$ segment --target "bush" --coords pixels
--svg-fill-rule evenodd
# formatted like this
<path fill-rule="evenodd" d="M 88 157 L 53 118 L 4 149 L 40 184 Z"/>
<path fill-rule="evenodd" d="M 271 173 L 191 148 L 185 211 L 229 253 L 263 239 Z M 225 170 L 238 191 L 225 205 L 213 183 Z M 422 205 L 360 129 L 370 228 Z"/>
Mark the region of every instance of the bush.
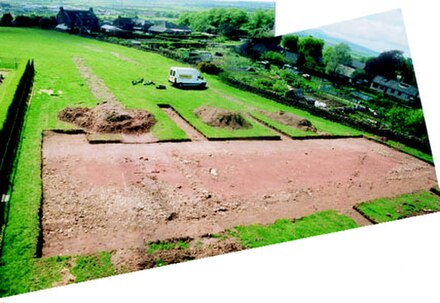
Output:
<path fill-rule="evenodd" d="M 295 52 L 294 53 L 298 52 L 298 45 L 299 37 L 296 35 L 285 35 L 284 37 L 283 35 L 281 42 L 281 46 L 291 52 Z"/>
<path fill-rule="evenodd" d="M 262 60 L 266 60 L 278 66 L 282 66 L 282 65 L 287 63 L 287 61 L 282 54 L 272 51 L 268 51 L 264 53 L 263 53 L 261 57 Z"/>
<path fill-rule="evenodd" d="M 218 65 L 208 62 L 200 62 L 198 65 L 198 69 L 202 72 L 209 74 L 216 75 L 223 71 L 222 70 Z"/>

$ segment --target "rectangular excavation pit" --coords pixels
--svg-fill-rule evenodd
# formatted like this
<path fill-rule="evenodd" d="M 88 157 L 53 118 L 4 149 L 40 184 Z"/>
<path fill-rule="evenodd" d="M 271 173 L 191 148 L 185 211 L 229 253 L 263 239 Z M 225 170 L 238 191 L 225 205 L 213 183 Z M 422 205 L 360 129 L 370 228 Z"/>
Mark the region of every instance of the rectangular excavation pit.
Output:
<path fill-rule="evenodd" d="M 42 256 L 81 254 L 124 248 L 143 248 L 146 242 L 179 237 L 194 237 L 210 233 L 216 233 L 238 225 L 269 224 L 280 218 L 298 218 L 322 210 L 333 209 L 350 216 L 360 224 L 369 224 L 360 217 L 354 217 L 352 206 L 358 203 L 382 197 L 389 197 L 424 189 L 428 189 L 437 184 L 434 167 L 420 160 L 369 140 L 352 138 L 335 140 L 239 141 L 211 142 L 207 141 L 172 143 L 138 144 L 134 147 L 126 144 L 88 144 L 83 134 L 73 135 L 50 133 L 43 138 L 43 200 L 42 219 L 43 239 Z"/>

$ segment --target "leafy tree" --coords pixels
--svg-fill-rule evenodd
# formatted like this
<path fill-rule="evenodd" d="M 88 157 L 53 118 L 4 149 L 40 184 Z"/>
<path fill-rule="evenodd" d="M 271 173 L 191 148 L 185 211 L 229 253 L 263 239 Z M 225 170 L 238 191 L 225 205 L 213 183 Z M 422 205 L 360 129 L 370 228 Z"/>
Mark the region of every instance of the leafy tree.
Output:
<path fill-rule="evenodd" d="M 371 58 L 366 62 L 365 71 L 369 74 L 373 76 L 380 75 L 386 78 L 395 79 L 397 75 L 399 70 L 401 70 L 404 61 L 403 52 L 398 50 L 387 51 L 382 53 L 377 57 Z"/>
<path fill-rule="evenodd" d="M 374 57 L 367 60 L 365 68 L 365 71 L 369 74 L 371 78 L 377 75 L 379 75 L 389 79 L 396 79 L 397 76 L 401 76 L 403 82 L 408 84 L 417 85 L 415 76 L 414 69 L 411 58 L 405 58 L 402 51 L 398 50 L 392 50 L 381 53 L 378 57 Z"/>
<path fill-rule="evenodd" d="M 299 38 L 297 35 L 289 34 L 291 35 L 286 35 L 282 37 L 281 44 L 282 47 L 291 52 L 295 52 L 294 53 L 298 52 L 298 44 Z"/>
<path fill-rule="evenodd" d="M 322 53 L 324 42 L 322 39 L 315 38 L 311 36 L 307 36 L 309 37 L 300 38 L 298 44 L 298 48 L 300 56 L 297 63 L 309 69 L 316 69 L 320 62 L 322 58 Z"/>
<path fill-rule="evenodd" d="M 55 17 L 53 16 L 49 17 L 42 17 L 39 22 L 42 29 L 51 29 L 56 27 L 57 23 L 57 21 Z"/>
<path fill-rule="evenodd" d="M 299 46 L 299 52 L 305 56 L 309 56 L 312 57 L 317 63 L 322 57 L 322 52 L 324 44 L 324 41 L 321 39 L 315 38 L 311 36 L 299 39 L 298 48 Z"/>
<path fill-rule="evenodd" d="M 351 53 L 350 55 L 351 49 L 347 44 L 341 43 L 333 47 L 329 47 L 324 51 L 323 58 L 324 63 L 326 67 L 325 68 L 326 73 L 334 77 L 339 71 L 339 67 L 342 63 L 342 65 L 350 65 L 352 62 Z"/>
<path fill-rule="evenodd" d="M 409 135 L 415 136 L 423 140 L 428 140 L 426 127 L 422 109 L 410 109 L 402 107 L 394 106 L 387 112 L 385 117 L 391 128 L 397 132 Z"/>
<path fill-rule="evenodd" d="M 233 8 L 226 9 L 225 7 L 220 9 L 213 9 L 206 11 L 185 13 L 180 16 L 178 22 L 179 24 L 188 26 L 196 31 L 205 32 L 221 35 L 233 39 L 244 33 L 244 26 L 248 21 L 248 14 L 244 11 L 239 9 Z"/>
<path fill-rule="evenodd" d="M 400 75 L 402 76 L 402 81 L 409 84 L 413 85 L 417 85 L 414 69 L 413 65 L 412 60 L 411 58 L 404 58 L 403 62 L 402 63 L 402 67 L 400 71 Z"/>
<path fill-rule="evenodd" d="M 21 27 L 33 27 L 38 26 L 41 19 L 41 18 L 42 17 L 33 15 L 31 16 L 17 15 L 14 21 L 16 26 Z"/>
<path fill-rule="evenodd" d="M 323 54 L 323 59 L 325 66 L 325 72 L 330 75 L 333 76 L 337 73 L 339 64 L 338 62 L 336 53 L 334 48 L 333 47 L 330 47 L 326 48 Z"/>
<path fill-rule="evenodd" d="M 360 80 L 366 80 L 367 76 L 367 74 L 364 69 L 357 68 L 354 72 L 353 71 L 352 78 L 353 82 L 355 83 Z"/>
<path fill-rule="evenodd" d="M 5 26 L 10 26 L 12 24 L 13 18 L 11 14 L 9 13 L 4 13 L 0 21 L 0 25 Z"/>
<path fill-rule="evenodd" d="M 274 26 L 274 21 L 275 15 L 273 10 L 257 10 L 249 15 L 247 24 L 244 25 L 244 28 L 248 33 L 250 37 L 262 37 L 267 36 L 269 32 L 273 30 Z"/>

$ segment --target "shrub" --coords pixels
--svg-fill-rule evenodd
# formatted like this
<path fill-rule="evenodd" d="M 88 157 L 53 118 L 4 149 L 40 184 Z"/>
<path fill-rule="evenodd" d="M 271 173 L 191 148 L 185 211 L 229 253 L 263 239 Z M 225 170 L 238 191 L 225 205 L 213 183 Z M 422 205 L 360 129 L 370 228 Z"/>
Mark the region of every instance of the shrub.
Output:
<path fill-rule="evenodd" d="M 286 63 L 287 63 L 287 61 L 282 54 L 272 51 L 268 51 L 264 53 L 263 53 L 261 57 L 262 60 L 266 60 L 276 65 L 281 66 Z"/>
<path fill-rule="evenodd" d="M 209 74 L 216 75 L 223 71 L 222 70 L 218 65 L 208 62 L 200 62 L 198 65 L 198 69 L 202 72 Z"/>

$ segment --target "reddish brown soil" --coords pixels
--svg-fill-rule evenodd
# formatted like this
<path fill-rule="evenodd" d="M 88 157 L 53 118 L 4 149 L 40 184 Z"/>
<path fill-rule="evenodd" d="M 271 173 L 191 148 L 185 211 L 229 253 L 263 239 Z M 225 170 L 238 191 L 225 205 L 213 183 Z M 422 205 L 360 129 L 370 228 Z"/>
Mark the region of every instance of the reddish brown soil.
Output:
<path fill-rule="evenodd" d="M 333 209 L 353 217 L 361 225 L 367 223 L 351 209 L 353 205 L 371 199 L 394 196 L 423 189 L 428 189 L 437 184 L 433 166 L 367 139 L 314 140 L 213 142 L 206 141 L 179 143 L 91 145 L 87 143 L 84 135 L 63 135 L 50 133 L 44 137 L 43 152 L 43 255 L 87 254 L 103 250 L 134 249 L 145 249 L 145 242 L 178 237 L 197 237 L 209 233 L 217 233 L 233 226 L 256 223 L 269 224 L 280 218 L 298 218 L 320 210 Z"/>
<path fill-rule="evenodd" d="M 148 132 L 156 122 L 156 121 L 153 115 L 143 110 L 131 109 L 123 109 L 117 102 L 105 102 L 92 109 L 79 107 L 75 108 L 67 108 L 58 113 L 58 118 L 63 121 L 72 123 L 92 133 L 115 133 L 140 134 Z"/>
<path fill-rule="evenodd" d="M 250 123 L 245 120 L 241 114 L 237 112 L 233 112 L 223 109 L 216 108 L 208 106 L 202 106 L 194 111 L 197 117 L 210 126 L 231 129 L 235 130 L 238 129 L 247 129 L 253 127 Z"/>
<path fill-rule="evenodd" d="M 286 112 L 282 111 L 277 111 L 279 112 L 262 112 L 264 115 L 274 120 L 275 121 L 285 125 L 300 129 L 306 131 L 315 132 L 317 131 L 316 127 L 314 127 L 310 121 L 301 117 L 299 117 L 291 113 Z"/>

